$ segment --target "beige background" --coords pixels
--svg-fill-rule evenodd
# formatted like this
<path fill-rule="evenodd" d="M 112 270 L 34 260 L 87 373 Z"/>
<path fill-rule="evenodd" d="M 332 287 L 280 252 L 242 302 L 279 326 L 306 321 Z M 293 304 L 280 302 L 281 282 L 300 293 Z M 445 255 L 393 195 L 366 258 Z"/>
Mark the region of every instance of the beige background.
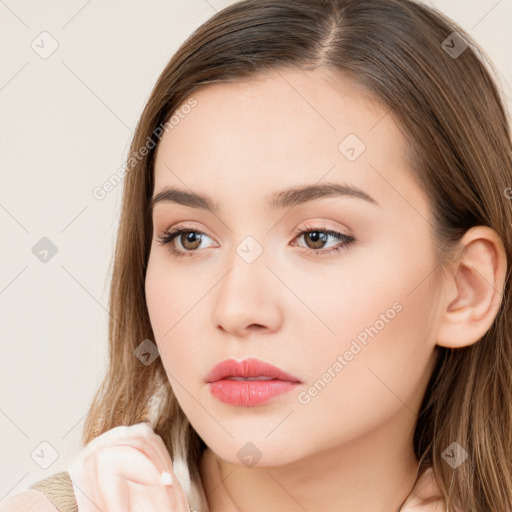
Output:
<path fill-rule="evenodd" d="M 119 185 L 102 200 L 94 199 L 92 190 L 106 181 L 124 162 L 132 133 L 145 102 L 161 70 L 186 37 L 217 10 L 234 2 L 217 0 L 89 1 L 84 0 L 41 2 L 25 0 L 0 0 L 0 173 L 0 222 L 2 241 L 0 276 L 1 348 L 0 373 L 0 499 L 24 489 L 36 481 L 66 468 L 77 453 L 83 420 L 93 394 L 106 368 L 108 290 L 110 282 L 110 270 L 122 190 Z M 506 94 L 512 97 L 512 64 L 510 27 L 512 0 L 444 0 L 430 2 L 465 27 L 488 53 L 498 67 Z M 43 264 L 31 250 L 45 236 L 58 249 L 56 254 Z M 53 54 L 43 59 L 41 53 L 52 50 L 52 44 L 59 46 Z"/>

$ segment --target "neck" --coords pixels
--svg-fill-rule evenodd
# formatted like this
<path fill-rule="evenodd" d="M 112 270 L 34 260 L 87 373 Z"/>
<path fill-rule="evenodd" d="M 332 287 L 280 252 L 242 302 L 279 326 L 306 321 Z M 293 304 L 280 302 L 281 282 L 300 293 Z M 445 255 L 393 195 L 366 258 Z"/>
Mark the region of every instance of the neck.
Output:
<path fill-rule="evenodd" d="M 207 448 L 202 456 L 200 470 L 210 512 L 247 512 L 255 510 L 301 512 L 307 511 L 336 512 L 398 512 L 414 486 L 416 480 L 418 463 L 413 453 L 411 411 L 403 407 L 400 412 L 387 422 L 357 438 L 333 448 L 321 450 L 284 465 L 262 467 L 258 466 L 248 467 L 226 461 Z"/>

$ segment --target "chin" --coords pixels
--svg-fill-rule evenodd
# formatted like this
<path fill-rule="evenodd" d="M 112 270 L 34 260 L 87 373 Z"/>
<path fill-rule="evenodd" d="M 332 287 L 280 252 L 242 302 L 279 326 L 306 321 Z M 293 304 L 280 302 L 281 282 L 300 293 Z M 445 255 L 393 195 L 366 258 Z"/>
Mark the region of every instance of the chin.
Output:
<path fill-rule="evenodd" d="M 307 453 L 302 451 L 288 440 L 289 444 L 285 445 L 286 441 L 281 437 L 275 435 L 275 439 L 267 439 L 263 436 L 253 438 L 249 435 L 245 435 L 241 434 L 239 438 L 235 434 L 235 438 L 220 444 L 215 442 L 207 444 L 216 455 L 229 463 L 250 468 L 253 467 L 267 467 L 280 466 L 292 463 L 307 455 Z M 304 444 L 300 441 L 298 444 L 304 449 Z"/>

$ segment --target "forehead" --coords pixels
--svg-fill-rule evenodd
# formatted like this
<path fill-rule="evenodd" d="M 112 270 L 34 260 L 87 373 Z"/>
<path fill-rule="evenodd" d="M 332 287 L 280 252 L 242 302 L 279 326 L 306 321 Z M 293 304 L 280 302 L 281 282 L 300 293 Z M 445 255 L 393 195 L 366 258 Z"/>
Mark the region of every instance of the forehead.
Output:
<path fill-rule="evenodd" d="M 356 85 L 345 79 L 335 78 L 322 70 L 300 71 L 281 70 L 234 82 L 209 84 L 191 95 L 197 104 L 183 115 L 179 106 L 176 110 L 180 115 L 173 117 L 178 121 L 165 136 L 160 145 L 178 152 L 186 144 L 202 143 L 195 148 L 212 150 L 226 146 L 236 146 L 243 143 L 245 152 L 251 147 L 261 154 L 272 151 L 284 145 L 289 149 L 295 142 L 297 155 L 317 147 L 319 151 L 331 151 L 348 133 L 356 133 L 365 143 L 378 142 L 382 137 L 371 137 L 370 129 L 385 116 L 387 109 Z M 388 119 L 385 128 L 391 139 L 400 137 L 395 128 L 389 133 L 393 123 Z M 311 143 L 305 146 L 301 144 L 304 138 L 309 138 Z M 267 142 L 265 146 L 256 147 L 259 142 Z M 199 158 L 205 151 L 195 152 Z"/>
<path fill-rule="evenodd" d="M 245 80 L 229 83 L 210 84 L 194 93 L 195 106 L 179 117 L 179 122 L 161 138 L 155 161 L 155 193 L 167 186 L 180 186 L 194 189 L 222 194 L 231 190 L 267 196 L 270 188 L 281 188 L 321 181 L 323 176 L 329 181 L 342 180 L 374 192 L 374 197 L 382 194 L 385 188 L 383 177 L 403 190 L 415 187 L 408 173 L 407 145 L 402 133 L 387 109 L 354 83 L 328 74 L 324 70 L 298 71 L 281 70 Z"/>

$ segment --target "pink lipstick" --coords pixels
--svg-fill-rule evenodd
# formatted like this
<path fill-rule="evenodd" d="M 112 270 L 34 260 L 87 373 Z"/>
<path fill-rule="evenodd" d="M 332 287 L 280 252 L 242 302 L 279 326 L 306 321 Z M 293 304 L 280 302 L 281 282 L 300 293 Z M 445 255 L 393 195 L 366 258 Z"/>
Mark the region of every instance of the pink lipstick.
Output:
<path fill-rule="evenodd" d="M 249 358 L 239 362 L 233 359 L 224 360 L 213 368 L 206 377 L 211 393 L 222 402 L 239 406 L 253 406 L 261 404 L 277 396 L 295 389 L 302 381 L 296 377 L 274 366 L 254 358 Z"/>

